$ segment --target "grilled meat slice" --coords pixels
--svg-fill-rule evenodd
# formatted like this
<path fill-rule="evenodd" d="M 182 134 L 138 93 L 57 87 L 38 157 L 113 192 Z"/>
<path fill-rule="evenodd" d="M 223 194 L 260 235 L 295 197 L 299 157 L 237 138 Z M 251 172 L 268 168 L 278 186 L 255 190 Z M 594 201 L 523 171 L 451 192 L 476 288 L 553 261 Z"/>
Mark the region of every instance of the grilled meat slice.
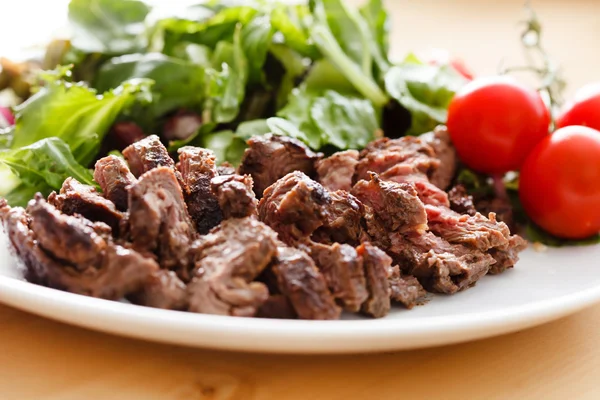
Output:
<path fill-rule="evenodd" d="M 97 221 L 102 222 L 110 226 L 114 235 L 118 236 L 120 230 L 120 226 L 124 214 L 117 210 L 113 203 L 100 195 L 94 187 L 82 184 L 73 178 L 67 178 L 63 184 L 59 194 L 53 193 L 49 196 L 48 201 L 64 214 L 71 215 L 78 214 L 92 221 Z"/>
<path fill-rule="evenodd" d="M 129 194 L 129 235 L 135 249 L 155 253 L 158 257 L 160 263 L 163 268 L 172 269 L 177 268 L 184 278 L 188 263 L 187 252 L 195 236 L 195 232 L 184 201 L 181 189 L 177 182 L 173 169 L 166 167 L 158 167 L 143 174 L 137 182 L 130 187 Z"/>
<path fill-rule="evenodd" d="M 104 195 L 107 199 L 113 202 L 118 210 L 123 211 L 127 211 L 128 201 L 127 187 L 133 184 L 136 180 L 124 160 L 119 157 L 112 155 L 100 159 L 95 163 L 94 179 L 101 187 Z"/>
<path fill-rule="evenodd" d="M 302 239 L 308 237 L 328 220 L 327 206 L 331 204 L 331 198 L 328 192 L 318 183 L 314 181 L 302 172 L 297 171 L 287 175 L 265 190 L 264 196 L 260 201 L 258 207 L 259 219 L 264 222 L 276 231 L 283 242 L 291 245 Z"/>
<path fill-rule="evenodd" d="M 279 179 L 294 171 L 300 171 L 312 178 L 315 174 L 315 162 L 321 158 L 322 154 L 314 152 L 301 142 L 293 138 L 271 134 L 260 136 L 255 136 L 248 140 L 248 148 L 245 152 L 241 163 L 238 170 L 240 174 L 248 174 L 252 176 L 254 183 L 254 190 L 258 198 L 261 198 L 265 189 L 273 184 Z"/>
<path fill-rule="evenodd" d="M 128 296 L 128 298 L 132 303 L 157 308 L 175 310 L 183 310 L 187 309 L 188 297 L 186 285 L 181 281 L 173 271 L 159 270 L 150 274 L 143 287 L 138 291 Z"/>
<path fill-rule="evenodd" d="M 330 193 L 331 201 L 326 207 L 327 213 L 327 217 L 322 226 L 313 233 L 312 240 L 323 243 L 331 243 L 335 242 L 344 243 L 355 245 L 359 243 L 363 228 L 362 224 L 365 211 L 364 207 L 358 199 L 349 193 L 343 190 L 340 190 Z"/>
<path fill-rule="evenodd" d="M 390 271 L 392 260 L 384 251 L 373 245 L 367 242 L 360 245 L 356 250 L 359 256 L 363 259 L 364 273 L 366 280 L 366 286 L 368 293 L 368 297 L 362 306 L 363 312 L 376 318 L 381 318 L 388 314 L 390 310 L 390 296 L 391 292 L 389 278 Z"/>
<path fill-rule="evenodd" d="M 219 206 L 225 219 L 234 218 L 240 218 L 257 215 L 257 200 L 252 189 L 253 184 L 252 179 L 248 174 L 244 176 L 233 174 L 232 175 L 218 176 L 211 180 L 211 188 L 213 195 L 217 197 Z"/>
<path fill-rule="evenodd" d="M 391 299 L 401 304 L 410 310 L 412 308 L 425 298 L 426 294 L 425 290 L 416 277 L 409 275 L 405 275 L 401 273 L 399 268 L 397 265 L 390 268 L 388 271 L 391 294 Z"/>
<path fill-rule="evenodd" d="M 288 298 L 299 318 L 304 319 L 320 320 L 339 319 L 341 312 L 327 286 L 326 280 L 320 272 L 311 258 L 304 252 L 296 248 L 280 245 L 277 250 L 277 255 L 271 267 L 277 279 L 279 290 Z"/>
<path fill-rule="evenodd" d="M 350 191 L 353 184 L 353 178 L 358 162 L 359 152 L 355 150 L 347 150 L 345 151 L 337 152 L 326 158 L 316 162 L 316 169 L 319 181 L 327 190 L 334 191 L 341 190 Z"/>
<path fill-rule="evenodd" d="M 179 162 L 177 165 L 183 179 L 185 196 L 189 211 L 192 218 L 199 233 L 206 234 L 211 229 L 219 224 L 223 217 L 219 205 L 217 196 L 211 191 L 211 180 L 219 175 L 215 163 L 216 157 L 213 152 L 209 150 L 196 147 L 186 146 L 178 149 L 179 157 Z"/>
<path fill-rule="evenodd" d="M 168 167 L 174 169 L 175 165 L 166 148 L 161 142 L 158 136 L 154 135 L 150 135 L 145 138 L 134 143 L 124 149 L 122 153 L 127 161 L 132 173 L 137 177 L 157 167 Z"/>
<path fill-rule="evenodd" d="M 419 138 L 423 140 L 433 148 L 435 155 L 440 161 L 439 167 L 429 174 L 429 179 L 434 185 L 443 190 L 447 189 L 452 181 L 456 173 L 458 159 L 455 148 L 452 144 L 450 136 L 446 126 L 440 125 L 434 129 L 434 131 L 419 136 Z"/>
<path fill-rule="evenodd" d="M 272 260 L 277 250 L 277 234 L 267 226 L 253 218 L 246 218 L 225 220 L 208 234 L 194 242 L 191 252 L 195 267 L 195 275 L 188 287 L 190 298 L 190 311 L 211 314 L 243 316 L 254 316 L 261 305 L 267 300 L 269 293 L 265 284 L 253 281 Z"/>

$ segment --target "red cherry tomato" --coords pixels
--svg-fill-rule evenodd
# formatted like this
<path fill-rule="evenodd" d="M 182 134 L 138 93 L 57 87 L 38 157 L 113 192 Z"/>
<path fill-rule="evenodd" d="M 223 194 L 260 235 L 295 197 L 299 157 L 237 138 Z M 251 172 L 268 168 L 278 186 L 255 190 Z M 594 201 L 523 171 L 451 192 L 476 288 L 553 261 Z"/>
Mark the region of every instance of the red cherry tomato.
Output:
<path fill-rule="evenodd" d="M 549 134 L 550 114 L 538 92 L 518 83 L 510 77 L 477 78 L 466 85 L 456 94 L 449 107 L 448 112 L 447 126 L 459 156 L 463 163 L 475 171 L 491 174 L 500 174 L 519 169 L 527 156 L 537 143 Z"/>
<path fill-rule="evenodd" d="M 524 209 L 529 217 L 538 225 L 555 236 L 570 239 L 582 239 L 600 232 L 600 132 L 583 126 L 572 126 L 557 130 L 554 134 L 543 139 L 527 158 L 520 173 L 519 194 Z"/>
<path fill-rule="evenodd" d="M 572 101 L 567 103 L 556 121 L 557 128 L 561 128 L 566 126 L 579 125 L 587 126 L 600 131 L 600 82 L 586 85 L 577 91 Z"/>

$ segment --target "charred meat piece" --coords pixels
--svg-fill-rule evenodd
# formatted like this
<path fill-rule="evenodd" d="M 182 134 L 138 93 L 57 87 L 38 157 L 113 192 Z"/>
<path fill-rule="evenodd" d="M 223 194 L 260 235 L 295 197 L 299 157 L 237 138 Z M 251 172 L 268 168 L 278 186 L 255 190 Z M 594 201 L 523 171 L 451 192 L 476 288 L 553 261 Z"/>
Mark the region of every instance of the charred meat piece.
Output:
<path fill-rule="evenodd" d="M 457 157 L 455 149 L 452 144 L 450 136 L 446 126 L 440 125 L 431 132 L 422 135 L 418 137 L 423 140 L 433 148 L 435 155 L 440 161 L 439 167 L 432 172 L 429 176 L 431 183 L 443 190 L 447 190 L 455 175 L 457 167 Z"/>
<path fill-rule="evenodd" d="M 145 138 L 134 143 L 123 150 L 123 154 L 128 163 L 132 173 L 137 177 L 157 167 L 168 167 L 174 169 L 175 165 L 174 161 L 170 157 L 166 148 L 161 142 L 158 136 L 154 135 L 150 135 Z"/>
<path fill-rule="evenodd" d="M 90 266 L 99 266 L 103 258 L 103 254 L 107 249 L 108 245 L 105 239 L 98 234 L 89 224 L 84 223 L 81 218 L 62 214 L 53 206 L 45 201 L 41 195 L 36 195 L 36 198 L 29 203 L 27 210 L 31 218 L 31 229 L 35 232 L 40 246 L 46 251 L 52 254 L 54 258 L 69 263 L 82 270 L 86 269 Z"/>
<path fill-rule="evenodd" d="M 173 271 L 161 270 L 151 273 L 140 290 L 127 297 L 132 303 L 157 308 L 175 310 L 185 310 L 187 307 L 187 290 L 186 286 L 177 276 Z"/>
<path fill-rule="evenodd" d="M 340 190 L 330 193 L 331 202 L 327 207 L 327 218 L 324 222 L 323 226 L 319 228 L 312 234 L 312 240 L 323 243 L 331 243 L 335 242 L 344 243 L 355 245 L 359 243 L 363 227 L 362 228 L 363 215 L 365 211 L 364 207 L 358 199 L 349 193 L 343 190 Z"/>
<path fill-rule="evenodd" d="M 319 182 L 327 189 L 331 191 L 343 190 L 350 191 L 353 183 L 353 178 L 358 161 L 359 153 L 355 150 L 348 150 L 335 153 L 329 157 L 316 162 L 316 169 Z"/>
<path fill-rule="evenodd" d="M 145 284 L 150 275 L 160 269 L 158 265 L 152 258 L 147 258 L 136 252 L 101 238 L 79 218 L 62 214 L 39 196 L 30 202 L 28 208 L 31 218 L 30 231 L 25 227 L 24 221 L 20 222 L 19 235 L 15 235 L 15 247 L 29 269 L 39 283 L 55 288 L 79 294 L 108 299 L 117 300 L 130 293 L 140 290 Z M 58 229 L 68 227 L 59 238 L 53 237 Z M 57 245 L 57 240 L 64 239 L 62 250 Z M 81 253 L 87 250 L 89 254 L 85 256 Z M 67 232 L 72 236 L 69 240 L 66 236 Z M 66 251 L 64 247 L 71 247 Z"/>
<path fill-rule="evenodd" d="M 252 176 L 254 183 L 254 190 L 258 198 L 261 198 L 265 189 L 273 184 L 279 179 L 294 171 L 299 171 L 311 177 L 315 175 L 315 162 L 321 158 L 322 154 L 313 152 L 305 145 L 301 142 L 293 138 L 271 134 L 260 136 L 255 136 L 248 140 L 249 147 L 245 152 L 238 171 L 241 174 L 248 174 Z"/>
<path fill-rule="evenodd" d="M 408 136 L 397 139 L 382 138 L 370 143 L 365 149 L 361 151 L 359 162 L 356 168 L 355 181 L 363 179 L 369 179 L 369 173 L 372 172 L 379 174 L 398 164 L 407 164 L 413 166 L 416 171 L 429 175 L 433 173 L 440 165 L 440 160 L 436 158 L 435 152 L 431 146 L 419 138 L 411 136 Z"/>
<path fill-rule="evenodd" d="M 527 241 L 517 235 L 511 235 L 508 245 L 506 249 L 490 249 L 490 255 L 497 261 L 491 267 L 489 271 L 490 274 L 499 274 L 512 267 L 516 264 L 519 259 L 519 253 L 527 248 Z"/>
<path fill-rule="evenodd" d="M 177 165 L 183 179 L 185 191 L 185 196 L 189 211 L 199 233 L 206 234 L 209 230 L 218 225 L 222 218 L 222 213 L 219 205 L 217 196 L 211 191 L 211 180 L 218 175 L 215 163 L 216 158 L 213 152 L 209 150 L 196 147 L 186 146 L 178 149 L 179 157 L 179 162 Z"/>
<path fill-rule="evenodd" d="M 423 203 L 421 202 L 413 185 L 409 184 L 401 184 L 381 180 L 376 173 L 371 173 L 370 180 L 366 181 L 364 180 L 357 183 L 352 190 L 352 194 L 372 209 L 376 216 L 390 232 L 401 231 L 425 231 L 427 228 L 427 217 Z"/>
<path fill-rule="evenodd" d="M 190 251 L 194 260 L 196 273 L 188 287 L 190 298 L 190 311 L 210 314 L 244 316 L 254 316 L 259 308 L 269 297 L 268 288 L 262 283 L 253 281 L 272 260 L 277 250 L 276 233 L 266 225 L 252 218 L 226 220 L 208 234 L 197 240 Z"/>
<path fill-rule="evenodd" d="M 107 199 L 113 202 L 118 210 L 127 211 L 128 199 L 127 187 L 133 184 L 136 180 L 134 176 L 130 171 L 124 160 L 112 154 L 97 161 L 95 165 L 94 175 L 94 179 L 101 187 L 104 195 Z"/>
<path fill-rule="evenodd" d="M 113 203 L 100 195 L 94 187 L 82 184 L 73 178 L 67 178 L 63 184 L 59 194 L 53 193 L 49 196 L 48 201 L 64 214 L 71 215 L 78 214 L 92 221 L 96 221 L 103 222 L 111 227 L 113 233 L 118 236 L 120 224 L 123 218 L 123 214 L 117 210 Z"/>
<path fill-rule="evenodd" d="M 361 306 L 368 296 L 363 265 L 363 261 L 352 246 L 345 244 L 334 243 L 333 245 L 328 245 L 312 243 L 307 246 L 307 251 L 323 275 L 333 296 L 344 309 L 351 312 L 358 312 Z"/>
<path fill-rule="evenodd" d="M 225 175 L 232 175 L 236 173 L 236 169 L 228 162 L 223 162 L 222 164 L 216 167 L 218 175 L 222 176 Z"/>
<path fill-rule="evenodd" d="M 490 213 L 494 213 L 498 221 L 504 222 L 510 228 L 512 232 L 516 232 L 517 228 L 514 217 L 512 202 L 507 198 L 500 198 L 496 197 L 492 198 L 486 197 L 487 198 L 475 199 L 475 207 L 482 215 L 489 215 Z"/>
<path fill-rule="evenodd" d="M 143 174 L 137 182 L 130 187 L 129 194 L 129 234 L 135 249 L 142 251 L 154 252 L 158 257 L 162 267 L 169 269 L 179 268 L 185 270 L 188 265 L 187 251 L 194 237 L 195 232 L 186 207 L 181 190 L 172 168 L 166 167 L 158 167 Z"/>
<path fill-rule="evenodd" d="M 388 314 L 390 310 L 390 284 L 388 280 L 392 260 L 384 251 L 368 243 L 362 243 L 356 250 L 358 254 L 363 260 L 364 270 L 364 274 L 366 278 L 366 284 L 368 293 L 368 297 L 362 306 L 363 312 L 376 318 L 380 318 Z"/>
<path fill-rule="evenodd" d="M 285 296 L 281 294 L 276 294 L 270 296 L 260 307 L 255 317 L 262 318 L 285 319 L 294 319 L 298 317 L 289 299 Z"/>
<path fill-rule="evenodd" d="M 483 276 L 487 273 L 490 267 L 495 261 L 489 254 L 480 252 L 458 244 L 451 244 L 429 232 L 421 234 L 390 234 L 391 246 L 387 250 L 398 264 L 403 272 L 415 276 L 424 287 L 429 291 L 440 293 L 451 294 L 472 286 Z"/>
<path fill-rule="evenodd" d="M 389 268 L 389 279 L 391 294 L 391 299 L 402 304 L 404 306 L 409 309 L 413 308 L 417 304 L 427 295 L 425 290 L 416 277 L 409 275 L 403 275 L 400 271 L 398 266 L 394 266 Z"/>
<path fill-rule="evenodd" d="M 450 207 L 452 210 L 460 214 L 465 214 L 473 216 L 477 213 L 477 211 L 473 203 L 473 197 L 468 194 L 465 187 L 462 185 L 455 185 L 448 193 Z"/>
<path fill-rule="evenodd" d="M 489 219 L 478 213 L 473 216 L 459 214 L 445 207 L 436 207 L 428 205 L 426 207 L 429 226 L 430 230 L 450 243 L 462 244 L 481 251 L 486 251 L 493 248 L 507 248 L 510 235 L 509 227 L 505 224 L 497 221 L 494 214 L 490 214 Z"/>
<path fill-rule="evenodd" d="M 312 259 L 304 252 L 293 247 L 279 246 L 277 250 L 277 256 L 271 267 L 277 279 L 279 289 L 290 301 L 300 319 L 322 320 L 339 319 L 341 312 L 340 308 L 336 305 L 333 297 L 327 287 L 327 282 L 316 266 Z"/>
<path fill-rule="evenodd" d="M 222 214 L 225 219 L 234 218 L 240 218 L 257 215 L 257 200 L 252 189 L 253 184 L 252 179 L 249 175 L 241 176 L 243 175 L 233 175 L 217 176 L 211 180 L 211 186 L 212 194 L 217 197 L 219 206 L 221 210 Z"/>
<path fill-rule="evenodd" d="M 311 179 L 302 172 L 296 171 L 285 176 L 264 191 L 264 196 L 260 201 L 258 206 L 259 218 L 277 232 L 281 240 L 290 245 L 301 239 L 308 237 L 328 220 L 327 206 L 331 205 L 331 198 L 328 192 L 318 183 Z"/>

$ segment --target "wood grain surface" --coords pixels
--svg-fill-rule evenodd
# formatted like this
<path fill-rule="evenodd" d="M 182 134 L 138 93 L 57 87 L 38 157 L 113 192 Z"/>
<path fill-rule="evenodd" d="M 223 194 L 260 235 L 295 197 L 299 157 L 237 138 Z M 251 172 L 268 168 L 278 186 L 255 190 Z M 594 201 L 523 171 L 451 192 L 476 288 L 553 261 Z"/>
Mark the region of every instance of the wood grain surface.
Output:
<path fill-rule="evenodd" d="M 600 399 L 600 305 L 559 321 L 515 334 L 460 345 L 415 351 L 368 355 L 340 356 L 282 356 L 219 352 L 168 346 L 114 337 L 60 324 L 0 305 L 0 400 L 66 400 L 99 399 L 132 400 L 261 399 L 461 399 Z M 411 50 L 434 48 L 448 48 L 465 59 L 480 74 L 493 73 L 503 55 L 508 60 L 517 60 L 520 54 L 517 22 L 522 16 L 522 1 L 457 0 L 389 1 L 395 27 L 392 45 L 394 55 L 400 56 Z M 546 46 L 563 64 L 572 89 L 588 81 L 598 79 L 600 56 L 596 47 L 600 32 L 600 1 L 539 0 L 534 3 L 546 27 Z"/>

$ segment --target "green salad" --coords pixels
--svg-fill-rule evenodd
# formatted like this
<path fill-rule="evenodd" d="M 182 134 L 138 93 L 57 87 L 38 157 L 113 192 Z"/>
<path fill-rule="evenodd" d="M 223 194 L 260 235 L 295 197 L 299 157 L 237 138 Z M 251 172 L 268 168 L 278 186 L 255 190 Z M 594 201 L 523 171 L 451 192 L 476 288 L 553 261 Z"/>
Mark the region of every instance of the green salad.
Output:
<path fill-rule="evenodd" d="M 14 109 L 15 124 L 3 130 L 0 136 L 0 163 L 5 166 L 1 195 L 14 205 L 23 205 L 36 192 L 48 193 L 59 188 L 66 177 L 73 176 L 83 183 L 94 184 L 90 168 L 98 157 L 123 149 L 115 135 L 118 127 L 150 134 L 158 134 L 172 152 L 187 144 L 212 148 L 219 160 L 238 164 L 249 137 L 273 132 L 299 139 L 313 149 L 329 153 L 342 149 L 362 148 L 385 130 L 386 136 L 419 135 L 446 121 L 447 107 L 454 94 L 467 80 L 452 66 L 427 63 L 411 54 L 398 63 L 388 58 L 389 38 L 389 19 L 381 0 L 369 0 L 360 8 L 350 7 L 341 0 L 312 0 L 307 4 L 294 5 L 263 1 L 210 1 L 182 8 L 154 8 L 140 0 L 94 0 L 71 0 L 69 7 L 70 39 L 50 42 L 38 72 L 31 74 L 27 89 L 21 95 L 24 101 Z M 173 117 L 190 116 L 192 122 L 172 135 Z"/>

